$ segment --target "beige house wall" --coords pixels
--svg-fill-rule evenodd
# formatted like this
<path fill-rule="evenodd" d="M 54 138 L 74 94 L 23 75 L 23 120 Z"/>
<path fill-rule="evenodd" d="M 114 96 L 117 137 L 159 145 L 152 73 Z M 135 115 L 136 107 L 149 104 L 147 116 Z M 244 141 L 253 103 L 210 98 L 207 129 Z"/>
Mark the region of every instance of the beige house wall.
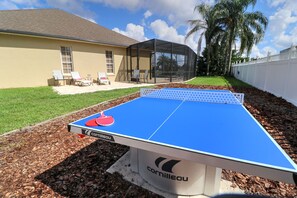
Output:
<path fill-rule="evenodd" d="M 150 67 L 150 52 L 145 51 L 141 51 L 140 49 L 139 56 L 139 69 L 142 70 L 149 69 Z M 137 57 L 136 55 L 132 57 L 132 70 L 135 69 L 136 69 L 137 65 Z M 133 53 L 136 54 L 135 50 Z M 130 60 L 129 60 L 129 64 L 130 64 Z M 129 59 L 130 59 L 130 57 L 128 57 Z M 130 65 L 129 66 L 130 69 Z"/>
<path fill-rule="evenodd" d="M 140 76 L 143 76 L 146 69 L 147 70 L 150 72 L 150 66 L 151 62 L 150 62 L 151 60 L 150 53 L 145 51 L 146 52 L 140 51 L 139 56 L 139 64 Z M 133 56 L 131 61 L 130 57 L 131 56 L 127 57 L 128 59 L 128 69 L 130 72 L 130 60 L 132 64 L 132 71 L 137 68 L 137 57 Z"/>
<path fill-rule="evenodd" d="M 108 50 L 113 52 L 114 62 L 114 74 L 108 74 L 111 81 L 120 80 L 125 80 L 125 77 L 122 71 L 126 71 L 126 49 L 120 47 L 106 46 L 95 44 L 71 41 L 51 39 L 16 35 L 0 34 L 0 88 L 23 87 L 31 87 L 53 85 L 54 81 L 52 75 L 52 71 L 57 69 L 62 70 L 61 55 L 60 50 L 61 46 L 72 47 L 73 67 L 74 71 L 78 71 L 82 77 L 86 77 L 89 73 L 96 81 L 97 77 L 97 72 L 106 72 L 106 64 L 105 51 Z"/>
<path fill-rule="evenodd" d="M 149 70 L 150 68 L 150 57 L 145 57 L 143 56 L 139 58 L 139 66 L 140 70 Z"/>

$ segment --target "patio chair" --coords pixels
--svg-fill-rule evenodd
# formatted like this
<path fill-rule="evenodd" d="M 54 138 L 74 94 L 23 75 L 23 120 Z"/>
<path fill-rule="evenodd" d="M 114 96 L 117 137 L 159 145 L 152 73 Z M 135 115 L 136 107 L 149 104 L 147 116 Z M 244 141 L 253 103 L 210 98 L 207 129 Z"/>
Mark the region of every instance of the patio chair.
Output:
<path fill-rule="evenodd" d="M 98 72 L 98 79 L 97 80 L 99 85 L 102 84 L 109 84 L 110 86 L 111 83 L 109 79 L 108 78 L 107 74 L 104 72 Z"/>
<path fill-rule="evenodd" d="M 140 71 L 136 69 L 134 69 L 131 79 L 131 81 L 134 81 L 138 83 L 139 81 L 140 83 Z"/>
<path fill-rule="evenodd" d="M 146 80 L 148 84 L 148 70 L 145 70 L 143 77 L 143 81 L 145 82 Z"/>
<path fill-rule="evenodd" d="M 60 85 L 59 82 L 60 81 L 62 80 L 64 85 L 65 85 L 65 80 L 67 79 L 64 79 L 63 74 L 61 70 L 53 70 L 52 74 L 53 72 L 54 84 L 55 86 L 57 81 L 58 85 Z"/>
<path fill-rule="evenodd" d="M 86 85 L 90 86 L 92 83 L 92 81 L 90 80 L 85 79 L 81 78 L 79 72 L 75 71 L 73 71 L 72 73 L 71 71 L 72 80 L 74 83 L 74 85 L 84 86 Z"/>

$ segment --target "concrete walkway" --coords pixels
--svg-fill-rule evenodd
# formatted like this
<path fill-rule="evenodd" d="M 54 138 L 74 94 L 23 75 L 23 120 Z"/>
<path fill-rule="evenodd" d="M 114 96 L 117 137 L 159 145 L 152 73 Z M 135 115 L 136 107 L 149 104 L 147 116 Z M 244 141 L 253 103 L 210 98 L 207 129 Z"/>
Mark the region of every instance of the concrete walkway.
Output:
<path fill-rule="evenodd" d="M 99 85 L 95 83 L 93 85 L 89 86 L 76 86 L 72 85 L 58 86 L 53 86 L 53 90 L 58 93 L 58 94 L 63 95 L 77 94 L 94 92 L 101 91 L 111 90 L 116 89 L 120 89 L 136 87 L 139 87 L 152 86 L 156 84 L 138 83 L 140 84 L 132 83 L 113 82 L 112 83 L 111 85 Z"/>

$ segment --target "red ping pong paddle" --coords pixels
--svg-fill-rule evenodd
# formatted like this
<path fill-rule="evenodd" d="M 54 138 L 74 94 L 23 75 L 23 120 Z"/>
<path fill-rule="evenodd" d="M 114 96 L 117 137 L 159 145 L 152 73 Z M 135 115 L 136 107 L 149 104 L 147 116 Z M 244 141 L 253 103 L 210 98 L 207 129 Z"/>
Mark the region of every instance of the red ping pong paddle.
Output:
<path fill-rule="evenodd" d="M 113 124 L 114 122 L 114 118 L 112 116 L 108 116 L 104 115 L 103 111 L 102 110 L 100 117 L 93 119 L 89 120 L 84 124 L 87 126 L 92 127 L 100 125 L 101 126 L 109 126 Z"/>
<path fill-rule="evenodd" d="M 80 137 L 78 138 L 84 138 L 86 136 L 83 134 L 76 134 Z"/>
<path fill-rule="evenodd" d="M 109 126 L 113 124 L 114 122 L 114 118 L 112 116 L 108 116 L 104 115 L 103 110 L 101 113 L 101 116 L 95 119 L 96 123 L 101 126 Z"/>
<path fill-rule="evenodd" d="M 90 127 L 97 126 L 99 125 L 96 123 L 96 119 L 92 119 L 88 121 L 85 123 L 85 125 Z"/>

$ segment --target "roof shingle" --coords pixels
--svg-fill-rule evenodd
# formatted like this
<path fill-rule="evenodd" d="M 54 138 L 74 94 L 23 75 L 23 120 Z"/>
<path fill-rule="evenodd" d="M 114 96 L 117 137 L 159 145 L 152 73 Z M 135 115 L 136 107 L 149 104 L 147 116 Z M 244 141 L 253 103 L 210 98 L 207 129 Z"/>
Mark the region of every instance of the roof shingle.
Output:
<path fill-rule="evenodd" d="M 113 31 L 99 25 L 77 16 L 57 9 L 31 9 L 29 10 L 18 10 L 0 11 L 0 32 L 13 33 L 42 36 L 75 40 L 86 41 L 96 43 L 112 45 L 119 46 L 128 46 L 132 44 L 137 43 L 138 41 Z"/>

